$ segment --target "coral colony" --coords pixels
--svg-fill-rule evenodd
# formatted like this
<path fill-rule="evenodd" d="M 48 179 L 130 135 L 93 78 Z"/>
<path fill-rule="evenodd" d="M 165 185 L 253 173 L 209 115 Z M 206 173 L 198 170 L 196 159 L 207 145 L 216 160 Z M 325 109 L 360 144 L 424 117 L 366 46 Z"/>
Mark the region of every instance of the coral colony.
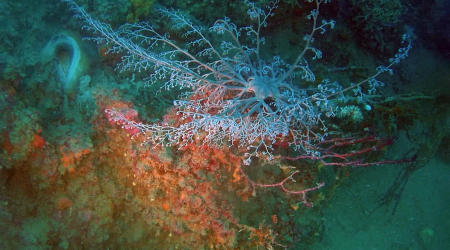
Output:
<path fill-rule="evenodd" d="M 243 27 L 237 27 L 229 18 L 219 19 L 208 29 L 193 23 L 180 11 L 162 8 L 158 9 L 162 16 L 167 17 L 173 30 L 181 33 L 185 43 L 173 40 L 168 34 L 161 33 L 149 23 L 125 24 L 115 31 L 111 26 L 93 18 L 72 0 L 62 0 L 68 3 L 76 13 L 76 17 L 83 21 L 86 29 L 93 31 L 98 37 L 88 39 L 111 46 L 108 53 L 119 53 L 123 55 L 118 67 L 122 71 L 146 71 L 149 75 L 144 81 L 148 84 L 164 81 L 162 91 L 178 88 L 192 89 L 174 102 L 178 120 L 164 123 L 150 124 L 141 123 L 130 118 L 120 109 L 106 109 L 109 119 L 129 130 L 135 131 L 134 136 L 145 135 L 145 142 L 153 146 L 159 145 L 184 147 L 191 143 L 200 141 L 203 146 L 237 145 L 245 151 L 245 164 L 250 165 L 253 157 L 273 159 L 273 144 L 283 142 L 301 152 L 301 156 L 293 159 L 325 160 L 321 153 L 332 154 L 321 147 L 328 137 L 328 127 L 323 118 L 338 115 L 337 110 L 352 112 L 360 109 L 354 106 L 339 107 L 338 103 L 345 103 L 346 93 L 355 94 L 364 106 L 365 95 L 362 89 L 363 83 L 369 94 L 384 84 L 375 78 L 385 72 L 393 73 L 391 67 L 406 57 L 411 47 L 409 37 L 405 35 L 402 41 L 408 44 L 399 50 L 388 66 L 378 66 L 376 74 L 345 88 L 338 83 L 325 79 L 319 84 L 304 84 L 316 80 L 313 70 L 309 66 L 308 61 L 322 58 L 322 52 L 313 46 L 314 36 L 322 36 L 330 28 L 334 28 L 335 21 L 322 20 L 319 16 L 321 6 L 330 0 L 308 0 L 314 7 L 305 20 L 311 23 L 310 33 L 304 36 L 304 45 L 294 62 L 287 62 L 275 54 L 270 60 L 262 59 L 261 47 L 265 40 L 260 34 L 273 15 L 279 1 L 273 1 L 264 8 L 259 8 L 253 2 L 243 1 L 249 7 L 247 12 L 252 22 Z M 345 145 L 360 143 L 362 140 L 342 139 Z M 213 34 L 221 39 L 219 46 L 210 39 Z M 351 155 L 333 155 L 332 159 L 342 159 Z M 305 193 L 310 190 L 299 191 L 306 205 Z M 279 186 L 283 188 L 283 183 L 259 186 Z M 351 165 L 353 161 L 339 165 Z M 317 189 L 324 184 L 318 184 Z"/>

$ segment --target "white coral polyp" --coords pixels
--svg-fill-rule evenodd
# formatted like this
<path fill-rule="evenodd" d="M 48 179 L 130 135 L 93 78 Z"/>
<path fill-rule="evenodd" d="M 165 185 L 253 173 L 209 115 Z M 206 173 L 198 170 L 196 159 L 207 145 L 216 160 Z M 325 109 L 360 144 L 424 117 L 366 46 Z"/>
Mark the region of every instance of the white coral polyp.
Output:
<path fill-rule="evenodd" d="M 261 99 L 265 99 L 269 97 L 273 98 L 275 99 L 280 97 L 280 93 L 279 86 L 278 82 L 274 79 L 270 78 L 266 76 L 253 76 L 255 77 L 250 77 L 248 80 L 248 90 L 253 92 L 257 98 Z"/>

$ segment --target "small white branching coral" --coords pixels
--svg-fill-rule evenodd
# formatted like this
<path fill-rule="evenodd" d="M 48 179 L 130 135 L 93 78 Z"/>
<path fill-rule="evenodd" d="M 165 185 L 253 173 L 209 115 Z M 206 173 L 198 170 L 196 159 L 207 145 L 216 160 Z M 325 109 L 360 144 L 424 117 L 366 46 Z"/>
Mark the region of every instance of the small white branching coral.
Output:
<path fill-rule="evenodd" d="M 192 92 L 186 94 L 174 102 L 179 115 L 184 122 L 174 124 L 143 124 L 129 120 L 118 110 L 107 110 L 111 119 L 128 128 L 136 128 L 146 136 L 146 142 L 155 145 L 177 145 L 182 148 L 200 137 L 204 144 L 213 146 L 231 142 L 247 149 L 245 164 L 250 164 L 252 156 L 272 158 L 272 146 L 276 141 L 288 139 L 289 144 L 309 154 L 317 154 L 310 145 L 322 140 L 326 134 L 327 128 L 322 120 L 323 116 L 333 116 L 335 108 L 332 98 L 343 97 L 343 92 L 352 89 L 357 89 L 362 84 L 366 82 L 374 86 L 379 82 L 374 79 L 379 74 L 390 69 L 391 65 L 380 68 L 376 75 L 347 89 L 343 89 L 338 83 L 325 80 L 315 88 L 300 88 L 301 81 L 315 81 L 315 76 L 306 61 L 322 58 L 322 52 L 311 45 L 316 32 L 323 34 L 328 28 L 334 28 L 335 21 L 319 20 L 319 6 L 329 0 L 307 0 L 316 6 L 308 16 L 309 22 L 312 22 L 311 32 L 304 37 L 304 46 L 294 62 L 288 63 L 276 55 L 270 60 L 264 60 L 261 56 L 261 46 L 264 42 L 261 32 L 277 7 L 278 0 L 272 2 L 263 9 L 248 1 L 243 1 L 249 8 L 247 12 L 252 22 L 249 26 L 238 27 L 227 18 L 217 20 L 209 29 L 196 25 L 179 11 L 163 8 L 158 10 L 162 16 L 169 18 L 172 29 L 183 32 L 182 36 L 187 42 L 181 45 L 166 34 L 158 32 L 150 23 L 126 24 L 115 31 L 107 24 L 94 19 L 71 0 L 62 0 L 72 7 L 88 29 L 100 36 L 90 39 L 100 43 L 106 43 L 112 46 L 109 52 L 123 54 L 122 61 L 118 66 L 119 70 L 147 71 L 150 75 L 144 80 L 149 84 L 164 80 L 164 91 L 175 87 L 192 89 Z M 224 38 L 219 46 L 212 42 L 208 33 L 214 33 Z M 403 58 L 408 53 L 409 47 L 396 56 Z M 249 45 L 243 41 L 253 41 Z"/>

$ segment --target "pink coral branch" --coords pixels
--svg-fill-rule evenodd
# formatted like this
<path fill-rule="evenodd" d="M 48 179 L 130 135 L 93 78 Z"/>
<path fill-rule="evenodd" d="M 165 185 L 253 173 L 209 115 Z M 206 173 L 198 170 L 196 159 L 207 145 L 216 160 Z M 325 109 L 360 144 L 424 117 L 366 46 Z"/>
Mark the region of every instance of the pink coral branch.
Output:
<path fill-rule="evenodd" d="M 314 161 L 320 160 L 323 165 L 330 166 L 367 166 L 389 164 L 396 164 L 412 162 L 417 158 L 415 157 L 398 160 L 387 160 L 371 162 L 365 162 L 363 156 L 375 151 L 378 151 L 384 149 L 388 146 L 393 144 L 393 138 L 378 138 L 374 136 L 369 136 L 356 139 L 355 137 L 337 138 L 322 141 L 314 146 L 311 146 L 314 151 L 320 153 L 316 155 L 305 155 L 302 151 L 300 156 L 292 157 L 284 157 L 284 159 L 296 161 L 297 160 L 306 159 Z M 360 147 L 360 149 L 347 152 L 348 153 L 338 153 L 337 151 L 354 146 Z M 364 143 L 372 145 L 360 145 Z M 321 147 L 322 144 L 326 147 Z"/>
<path fill-rule="evenodd" d="M 300 190 L 290 190 L 288 189 L 284 186 L 287 181 L 291 179 L 292 181 L 292 177 L 300 171 L 297 170 L 291 173 L 290 175 L 280 182 L 272 184 L 263 184 L 252 181 L 244 171 L 243 171 L 241 167 L 240 169 L 250 183 L 255 186 L 264 187 L 281 187 L 284 192 L 291 194 L 301 194 L 302 196 L 302 201 L 306 206 L 311 207 L 313 206 L 313 203 L 308 202 L 306 199 L 306 195 L 308 192 L 316 190 L 324 186 L 325 184 L 324 182 L 318 183 L 317 186 L 311 188 Z"/>

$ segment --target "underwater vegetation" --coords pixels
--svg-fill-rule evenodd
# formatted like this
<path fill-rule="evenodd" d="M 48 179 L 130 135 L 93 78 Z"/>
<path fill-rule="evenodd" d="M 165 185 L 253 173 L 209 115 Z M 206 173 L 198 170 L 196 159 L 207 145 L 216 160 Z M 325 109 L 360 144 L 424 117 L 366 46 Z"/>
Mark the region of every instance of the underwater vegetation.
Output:
<path fill-rule="evenodd" d="M 390 3 L 379 1 L 364 5 L 356 1 L 346 1 L 353 6 L 347 10 L 336 1 L 322 0 L 292 1 L 83 1 L 63 0 L 45 8 L 38 4 L 2 3 L 13 15 L 22 11 L 27 18 L 13 18 L 3 46 L 6 56 L 2 60 L 0 140 L 1 188 L 0 218 L 2 231 L 1 248 L 9 249 L 307 249 L 327 236 L 323 209 L 332 207 L 336 193 L 349 181 L 360 182 L 351 173 L 390 164 L 399 170 L 399 185 L 394 185 L 379 203 L 384 207 L 394 203 L 395 213 L 404 186 L 412 174 L 426 164 L 447 134 L 444 119 L 431 119 L 447 113 L 445 94 L 439 96 L 402 90 L 408 56 L 415 50 L 416 32 L 402 19 L 406 6 L 397 1 Z M 354 19 L 371 25 L 362 30 L 361 23 L 350 25 L 340 19 L 354 11 L 361 11 Z M 419 234 L 425 244 L 433 244 L 434 230 L 429 227 L 423 227 Z M 368 38 L 359 31 L 376 34 L 374 43 L 383 46 L 361 45 Z M 397 150 L 406 137 L 415 139 L 408 151 Z M 421 127 L 431 136 L 418 136 L 418 124 L 433 124 Z M 386 35 L 379 25 L 397 27 Z M 425 111 L 423 102 L 436 109 Z"/>

